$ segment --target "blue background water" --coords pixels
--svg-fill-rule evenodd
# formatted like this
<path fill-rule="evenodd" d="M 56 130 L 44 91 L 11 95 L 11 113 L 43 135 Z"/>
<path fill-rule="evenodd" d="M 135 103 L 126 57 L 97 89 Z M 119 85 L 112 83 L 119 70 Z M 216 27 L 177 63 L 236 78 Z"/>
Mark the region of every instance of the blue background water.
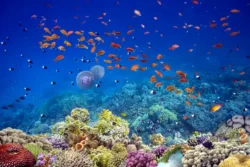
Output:
<path fill-rule="evenodd" d="M 14 103 L 16 107 L 11 110 L 1 110 L 0 112 L 5 115 L 11 115 L 19 107 L 25 104 L 41 105 L 43 101 L 60 93 L 69 91 L 78 92 L 84 92 L 76 86 L 72 86 L 70 82 L 74 82 L 79 69 L 84 70 L 89 70 L 93 65 L 97 64 L 94 60 L 94 55 L 87 50 L 77 49 L 73 46 L 64 53 L 65 59 L 56 63 L 52 61 L 61 52 L 47 49 L 44 54 L 38 44 L 45 32 L 38 27 L 41 15 L 46 18 L 45 27 L 51 28 L 55 25 L 60 25 L 60 27 L 67 30 L 84 30 L 86 35 L 89 31 L 98 32 L 105 41 L 104 45 L 98 45 L 97 50 L 103 49 L 108 53 L 115 53 L 121 56 L 122 60 L 119 64 L 129 67 L 137 62 L 127 60 L 127 54 L 124 48 L 129 47 L 140 46 L 136 51 L 136 55 L 142 51 L 148 55 L 149 62 L 141 65 L 148 66 L 150 70 L 143 72 L 136 72 L 116 70 L 107 70 L 104 78 L 102 79 L 103 83 L 100 88 L 92 88 L 108 90 L 105 93 L 112 93 L 112 90 L 120 88 L 125 81 L 134 82 L 139 82 L 150 77 L 155 71 L 150 69 L 150 63 L 157 62 L 155 57 L 159 53 L 164 55 L 163 61 L 171 66 L 171 72 L 162 72 L 166 75 L 173 76 L 176 70 L 180 69 L 186 72 L 192 77 L 197 70 L 201 75 L 208 71 L 211 75 L 224 74 L 220 67 L 232 65 L 245 67 L 249 65 L 250 59 L 246 59 L 250 52 L 250 34 L 249 30 L 250 24 L 250 12 L 247 0 L 238 1 L 234 0 L 218 0 L 203 1 L 198 5 L 194 5 L 191 1 L 187 0 L 187 5 L 181 0 L 162 0 L 162 4 L 160 7 L 155 0 L 120 0 L 119 6 L 116 0 L 103 1 L 99 0 L 62 0 L 58 1 L 54 0 L 46 1 L 39 0 L 35 1 L 27 0 L 2 0 L 0 7 L 0 41 L 6 41 L 7 45 L 0 45 L 0 65 L 1 81 L 0 106 L 11 104 L 20 96 L 30 93 L 26 100 L 18 104 Z M 103 32 L 111 32 L 119 30 L 126 41 L 119 50 L 111 49 L 109 45 L 112 40 L 121 44 L 121 39 L 117 40 L 111 37 L 105 37 Z M 229 32 L 224 32 L 225 27 L 221 27 L 222 22 L 218 19 L 229 16 L 228 22 L 233 31 L 240 30 L 240 34 L 233 37 L 229 36 Z M 186 23 L 200 26 L 202 30 L 197 30 L 193 28 L 184 29 L 180 28 Z M 107 21 L 109 26 L 104 26 L 98 18 L 103 12 L 107 13 L 103 21 Z M 134 9 L 138 9 L 142 12 L 142 17 L 132 18 Z M 174 51 L 167 49 L 174 43 L 180 44 L 180 48 Z M 219 25 L 213 29 L 209 28 L 209 23 L 214 19 Z M 135 31 L 132 35 L 127 36 L 126 33 L 130 24 Z M 92 61 L 90 63 L 82 63 L 78 61 L 84 56 Z M 75 44 L 76 42 L 76 35 L 72 35 L 66 39 Z M 221 42 L 224 48 L 218 49 L 212 48 L 213 45 Z M 241 10 L 241 13 L 230 14 L 230 10 L 235 8 Z M 98 64 L 108 66 L 102 62 L 108 57 L 101 57 Z M 234 49 L 238 46 L 240 48 L 238 52 L 229 53 L 229 50 Z M 33 60 L 32 68 L 28 68 L 28 59 Z M 33 90 L 30 92 L 26 92 L 23 87 L 28 87 Z M 37 15 L 38 19 L 30 19 L 33 14 Z M 58 19 L 58 24 L 53 23 L 52 19 Z M 150 35 L 144 35 L 144 31 L 150 31 Z M 65 39 L 58 30 L 61 37 L 61 43 Z M 146 48 L 150 41 L 152 49 Z M 55 81 L 57 85 L 51 85 L 50 81 Z M 173 29 L 174 24 L 180 27 L 178 29 Z M 47 66 L 47 70 L 42 69 L 43 64 Z M 18 21 L 22 22 L 22 27 L 18 26 Z M 191 53 L 187 52 L 191 48 L 195 50 Z M 7 35 L 11 41 L 4 40 Z M 179 17 L 178 12 L 182 12 L 183 16 Z M 158 17 L 157 22 L 152 18 L 156 16 Z M 141 24 L 146 25 L 145 29 L 141 28 Z M 48 7 L 44 4 L 51 4 L 53 7 Z M 23 28 L 28 28 L 27 32 L 22 31 Z M 14 71 L 8 71 L 10 67 L 14 68 Z M 115 83 L 114 80 L 120 80 L 119 84 Z M 54 72 L 57 69 L 61 71 L 58 73 Z M 80 19 L 73 19 L 76 15 Z M 160 33 L 164 34 L 164 37 L 160 37 Z M 90 18 L 84 18 L 87 14 Z M 81 24 L 83 20 L 87 23 Z M 109 18 L 113 22 L 108 22 Z M 211 51 L 211 55 L 206 54 Z M 72 60 L 77 57 L 77 61 Z M 73 74 L 68 73 L 73 70 Z M 157 28 L 158 33 L 154 32 Z M 135 40 L 131 39 L 134 35 Z M 6 48 L 7 53 L 3 52 Z M 19 56 L 23 53 L 23 57 Z"/>

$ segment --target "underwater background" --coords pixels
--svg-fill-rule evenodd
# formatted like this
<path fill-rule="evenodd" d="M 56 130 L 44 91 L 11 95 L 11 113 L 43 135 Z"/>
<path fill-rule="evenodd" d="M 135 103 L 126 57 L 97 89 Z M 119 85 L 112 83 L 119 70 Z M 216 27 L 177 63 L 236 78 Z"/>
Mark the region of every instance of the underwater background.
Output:
<path fill-rule="evenodd" d="M 191 150 L 201 150 L 203 142 L 193 144 L 194 140 L 209 141 L 213 149 L 221 148 L 221 140 L 228 142 L 230 146 L 225 146 L 226 149 L 240 146 L 248 149 L 246 142 L 242 143 L 241 139 L 242 133 L 237 130 L 242 130 L 247 137 L 250 132 L 250 16 L 250 0 L 239 1 L 233 0 L 143 0 L 109 0 L 105 1 L 97 0 L 39 0 L 35 1 L 27 0 L 2 0 L 0 7 L 0 69 L 1 75 L 0 108 L 0 144 L 11 143 L 19 143 L 7 138 L 13 134 L 19 134 L 20 130 L 28 136 L 38 136 L 44 139 L 44 135 L 50 140 L 55 135 L 66 144 L 75 149 L 73 154 L 80 154 L 78 149 L 82 150 L 78 144 L 84 139 L 80 137 L 84 133 L 97 147 L 89 147 L 95 150 L 88 150 L 81 155 L 94 162 L 91 166 L 120 166 L 122 160 L 124 166 L 133 167 L 133 163 L 129 159 L 137 154 L 142 154 L 153 162 L 140 166 L 159 166 L 161 161 L 166 167 L 167 160 L 161 157 L 166 150 L 170 150 L 176 154 L 180 166 L 186 166 L 199 165 L 192 160 L 188 161 L 189 155 L 185 155 L 183 151 L 184 143 Z M 129 153 L 128 146 L 133 144 L 137 147 L 129 154 L 122 152 L 122 157 L 118 164 L 99 163 L 93 156 L 98 145 L 103 147 L 104 153 L 115 154 L 110 152 L 114 146 L 126 148 Z M 220 160 L 202 164 L 204 166 L 217 166 L 235 150 L 226 153 L 225 157 Z M 55 153 L 59 159 L 72 153 L 66 152 Z M 40 148 L 52 154 L 52 142 L 46 148 Z M 111 136 L 113 143 L 107 145 L 102 142 Z M 140 150 L 146 146 L 145 153 L 151 152 L 153 156 L 136 151 Z M 121 135 L 113 130 L 122 126 Z M 161 156 L 153 152 L 157 148 L 162 151 Z M 92 67 L 97 68 L 101 74 L 93 73 Z M 126 138 L 126 142 L 116 141 L 117 138 Z M 229 136 L 224 131 L 232 131 Z M 0 167 L 7 165 L 0 162 Z M 99 129 L 94 134 L 93 129 Z M 218 131 L 222 126 L 223 132 Z M 140 141 L 139 145 L 133 141 Z"/>

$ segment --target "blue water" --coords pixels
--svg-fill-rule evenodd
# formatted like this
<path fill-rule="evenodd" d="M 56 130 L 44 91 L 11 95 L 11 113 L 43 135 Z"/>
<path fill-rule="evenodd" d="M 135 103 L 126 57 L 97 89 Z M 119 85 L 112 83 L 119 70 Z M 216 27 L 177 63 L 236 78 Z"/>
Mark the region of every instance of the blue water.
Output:
<path fill-rule="evenodd" d="M 160 63 L 155 56 L 160 53 L 164 55 L 163 61 L 171 66 L 171 72 L 162 71 L 159 65 L 155 68 L 160 71 L 166 76 L 174 76 L 176 70 L 181 70 L 187 73 L 190 78 L 194 78 L 195 72 L 204 77 L 203 81 L 216 83 L 216 77 L 226 75 L 221 66 L 231 70 L 231 66 L 243 68 L 249 66 L 250 60 L 246 58 L 250 53 L 250 7 L 247 0 L 238 1 L 234 0 L 212 0 L 208 1 L 200 0 L 200 5 L 195 5 L 189 0 L 184 1 L 180 0 L 162 0 L 161 6 L 154 0 L 119 0 L 119 5 L 116 0 L 103 1 L 97 0 L 74 0 L 70 1 L 64 0 L 59 1 L 53 0 L 39 0 L 35 1 L 29 0 L 2 0 L 0 7 L 0 41 L 5 41 L 6 45 L 0 45 L 0 65 L 1 79 L 0 106 L 15 104 L 14 108 L 0 111 L 3 119 L 8 119 L 21 108 L 29 104 L 39 108 L 46 100 L 59 94 L 67 92 L 80 93 L 86 93 L 100 89 L 109 95 L 118 90 L 127 82 L 139 83 L 155 74 L 150 64 L 154 62 Z M 39 46 L 38 42 L 43 40 L 44 30 L 38 27 L 42 16 L 46 17 L 45 26 L 51 30 L 53 26 L 57 25 L 68 31 L 84 30 L 84 36 L 89 39 L 88 31 L 98 32 L 105 43 L 97 45 L 97 51 L 101 49 L 105 50 L 106 54 L 99 58 L 99 63 L 95 63 L 95 56 L 88 50 L 74 48 L 79 36 L 75 35 L 65 37 L 57 30 L 53 31 L 62 37 L 57 42 L 57 47 L 66 39 L 72 43 L 73 47 L 66 47 L 66 52 L 48 49 L 43 53 Z M 97 64 L 108 67 L 103 61 L 109 53 L 113 53 L 121 57 L 121 61 L 113 64 L 120 64 L 127 67 L 127 70 L 116 69 L 112 70 L 107 69 L 104 77 L 100 88 L 93 87 L 92 90 L 81 90 L 76 86 L 75 79 L 79 70 L 89 70 L 92 66 Z M 125 48 L 130 47 L 135 48 L 135 44 L 139 46 L 132 55 L 139 55 L 141 51 L 148 55 L 148 63 L 141 63 L 137 60 L 133 61 L 127 60 L 128 55 Z M 225 27 L 221 27 L 220 17 L 230 16 L 227 21 L 232 30 L 224 33 Z M 133 64 L 138 64 L 143 67 L 147 66 L 149 70 L 142 72 L 133 72 L 129 70 Z M 104 36 L 104 32 L 111 32 L 118 31 L 122 33 L 117 39 L 110 36 Z M 110 49 L 111 40 L 122 45 L 121 49 Z M 192 27 L 184 29 L 182 27 L 185 23 L 202 27 L 198 31 Z M 59 54 L 63 54 L 66 58 L 56 63 L 52 60 Z M 14 100 L 29 93 L 25 100 L 17 104 Z M 140 10 L 142 17 L 132 18 L 135 9 Z M 212 20 L 216 21 L 217 27 L 209 29 L 209 24 Z M 167 49 L 174 44 L 179 44 L 179 48 L 173 51 Z M 244 76 L 237 75 L 239 80 L 248 78 L 250 74 L 246 72 Z M 239 30 L 241 34 L 231 37 L 230 32 Z M 212 45 L 222 42 L 223 48 L 213 48 Z M 108 13 L 102 21 L 97 19 L 104 12 Z M 230 13 L 230 9 L 239 9 L 241 13 Z M 130 35 L 126 34 L 130 27 L 136 31 Z M 82 57 L 91 61 L 90 63 L 79 62 Z M 32 68 L 29 68 L 28 58 L 33 61 Z M 208 74 L 215 78 L 209 79 L 204 76 Z M 37 19 L 30 19 L 33 14 L 37 15 Z M 32 88 L 29 92 L 25 91 L 24 87 Z M 125 37 L 126 41 L 122 44 L 121 37 Z M 107 22 L 108 26 L 102 25 L 101 21 Z M 150 31 L 149 35 L 144 35 L 144 31 Z M 50 85 L 51 81 L 55 81 L 57 85 Z M 43 64 L 47 66 L 47 70 L 42 69 Z M 194 51 L 191 53 L 187 52 L 192 47 Z M 53 23 L 54 19 L 58 19 L 58 23 Z M 147 48 L 150 41 L 151 49 Z M 178 16 L 179 11 L 184 16 Z M 144 30 L 140 24 L 145 24 Z M 9 68 L 14 68 L 14 71 L 9 71 Z M 230 82 L 233 82 L 233 78 L 229 78 Z M 238 52 L 234 49 L 239 46 Z M 120 80 L 119 84 L 113 81 Z M 179 29 L 174 29 L 175 24 Z M 158 17 L 157 21 L 152 17 Z M 73 18 L 78 15 L 78 19 Z M 87 23 L 82 24 L 82 20 Z M 71 81 L 75 83 L 73 87 Z M 17 25 L 21 22 L 22 26 Z M 24 27 L 27 31 L 23 32 Z M 238 69 L 237 73 L 242 72 Z M 69 74 L 70 70 L 74 73 Z M 212 52 L 209 56 L 208 52 Z M 56 72 L 57 68 L 60 72 Z"/>

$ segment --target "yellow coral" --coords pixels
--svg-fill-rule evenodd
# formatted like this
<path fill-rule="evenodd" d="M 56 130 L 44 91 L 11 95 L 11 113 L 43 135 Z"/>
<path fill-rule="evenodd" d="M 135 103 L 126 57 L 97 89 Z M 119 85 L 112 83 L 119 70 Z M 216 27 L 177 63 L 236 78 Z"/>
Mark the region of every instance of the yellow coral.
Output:
<path fill-rule="evenodd" d="M 230 157 L 226 159 L 218 165 L 220 166 L 218 167 L 250 167 L 250 156 L 237 154 L 237 155 L 230 156 Z"/>
<path fill-rule="evenodd" d="M 89 113 L 87 109 L 83 108 L 76 108 L 71 111 L 71 116 L 74 120 L 78 120 L 86 124 L 88 123 L 89 119 Z"/>
<path fill-rule="evenodd" d="M 156 134 L 154 134 L 150 136 L 150 142 L 154 145 L 160 145 L 164 143 L 165 139 L 162 135 L 163 134 L 158 133 Z"/>
<path fill-rule="evenodd" d="M 110 160 L 113 156 L 113 155 L 112 151 L 108 149 L 103 146 L 99 146 L 99 147 L 96 148 L 98 149 L 92 149 L 89 155 L 90 157 L 94 162 L 96 167 L 108 167 L 108 164 Z"/>

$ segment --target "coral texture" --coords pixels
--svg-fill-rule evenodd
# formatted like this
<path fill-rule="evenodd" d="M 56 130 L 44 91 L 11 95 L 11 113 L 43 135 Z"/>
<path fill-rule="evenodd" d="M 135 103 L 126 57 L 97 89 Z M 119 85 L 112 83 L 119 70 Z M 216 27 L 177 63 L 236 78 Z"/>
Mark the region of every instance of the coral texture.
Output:
<path fill-rule="evenodd" d="M 39 153 L 47 154 L 48 152 L 44 150 L 39 146 L 36 144 L 25 144 L 23 147 L 31 152 L 34 156 L 36 159 L 38 157 Z"/>
<path fill-rule="evenodd" d="M 35 158 L 30 151 L 27 150 L 22 146 L 18 144 L 8 143 L 10 144 L 6 144 L 0 145 L 0 166 L 3 167 L 33 167 L 35 164 Z"/>
<path fill-rule="evenodd" d="M 154 155 L 150 153 L 146 153 L 141 151 L 137 151 L 135 152 L 130 152 L 128 155 L 126 162 L 126 167 L 139 167 L 137 166 L 146 167 L 156 167 L 157 165 L 157 161 L 156 163 Z"/>
<path fill-rule="evenodd" d="M 238 154 L 236 155 L 230 156 L 230 157 L 226 159 L 218 165 L 220 166 L 218 167 L 249 167 L 250 165 L 250 156 L 242 155 Z"/>
<path fill-rule="evenodd" d="M 30 136 L 23 132 L 23 131 L 10 128 L 7 128 L 0 131 L 0 144 L 11 143 L 16 143 L 22 145 L 30 143 L 30 144 L 34 144 L 34 143 L 41 147 L 44 150 L 48 151 L 52 150 L 52 147 L 50 142 L 43 137 L 35 136 Z"/>

